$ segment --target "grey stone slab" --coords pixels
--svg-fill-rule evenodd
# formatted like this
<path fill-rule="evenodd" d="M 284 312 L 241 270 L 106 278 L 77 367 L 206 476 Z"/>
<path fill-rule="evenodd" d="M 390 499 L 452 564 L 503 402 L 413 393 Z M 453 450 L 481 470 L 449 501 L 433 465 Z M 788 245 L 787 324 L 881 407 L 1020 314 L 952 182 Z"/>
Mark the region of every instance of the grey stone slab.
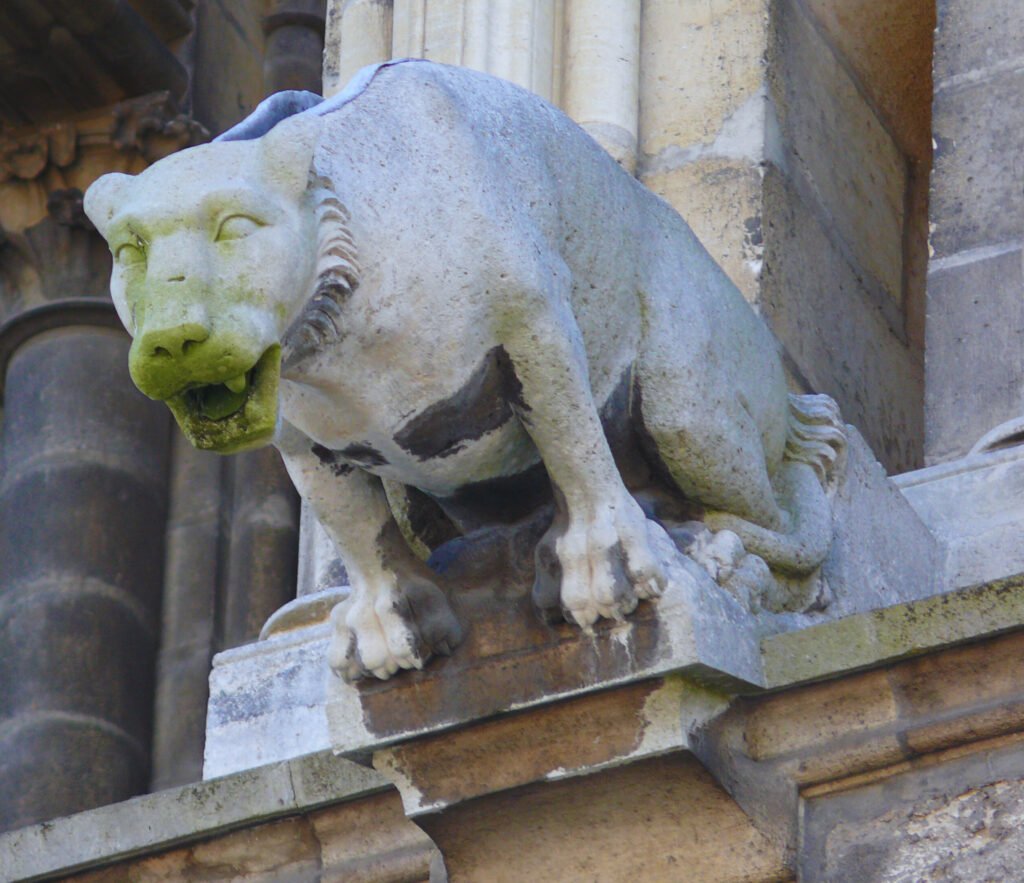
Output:
<path fill-rule="evenodd" d="M 327 749 L 331 744 L 327 726 L 326 708 L 329 679 L 334 679 L 326 663 L 326 650 L 330 635 L 328 625 L 318 625 L 222 652 L 215 657 L 210 679 L 210 700 L 207 714 L 204 777 L 211 778 Z"/>
<path fill-rule="evenodd" d="M 1021 578 L 1013 578 L 850 616 L 766 638 L 762 645 L 767 683 L 774 688 L 821 679 L 886 663 L 997 634 L 1024 625 L 1024 596 Z"/>
<path fill-rule="evenodd" d="M 779 170 L 769 166 L 765 179 L 765 224 L 768 229 L 762 281 L 762 313 L 813 388 L 837 399 L 846 421 L 857 426 L 888 471 L 896 473 L 921 465 L 922 417 L 922 366 L 916 356 L 895 334 L 864 283 L 863 273 L 850 263 L 812 208 Z"/>
<path fill-rule="evenodd" d="M 341 758 L 330 756 L 301 758 L 226 777 L 151 794 L 0 835 L 0 880 L 30 880 L 59 875 L 200 839 L 217 833 L 308 810 L 325 804 L 347 800 L 390 787 L 381 775 Z"/>
<path fill-rule="evenodd" d="M 934 80 L 940 89 L 951 79 L 976 77 L 1006 62 L 1014 62 L 1024 57 L 1024 29 L 1018 0 L 986 0 L 980 3 L 975 0 L 940 0 L 936 5 L 937 21 L 934 57 Z"/>
<path fill-rule="evenodd" d="M 1024 572 L 1024 544 L 1020 541 L 1024 532 L 1024 447 L 1017 446 L 1006 449 L 980 453 L 898 477 L 897 481 L 908 501 L 947 550 L 946 583 L 955 588 L 996 580 Z"/>
<path fill-rule="evenodd" d="M 981 246 L 1002 244 L 1024 238 L 1024 189 L 1014 184 L 1024 176 L 1020 146 L 1022 128 L 1024 124 L 1024 67 L 1016 66 L 983 80 L 939 92 L 934 103 L 933 134 L 935 145 L 930 212 L 931 242 L 935 257 L 942 258 Z"/>
<path fill-rule="evenodd" d="M 928 279 L 925 420 L 925 452 L 928 463 L 937 463 L 963 456 L 986 431 L 1024 412 L 1024 274 L 1021 248 L 1009 247 L 933 264 Z"/>
<path fill-rule="evenodd" d="M 808 883 L 821 881 L 862 880 L 910 883 L 931 879 L 960 883 L 1019 880 L 1024 857 L 1024 842 L 1019 833 L 1024 820 L 1024 752 L 1016 746 L 1002 750 L 986 751 L 905 772 L 859 788 L 843 790 L 804 801 L 799 877 Z"/>
<path fill-rule="evenodd" d="M 824 39 L 800 3 L 776 3 L 775 32 L 771 81 L 782 136 L 781 161 L 792 178 L 802 180 L 803 188 L 827 219 L 830 233 L 840 241 L 864 274 L 875 280 L 883 290 L 880 306 L 896 317 L 903 300 L 903 230 L 905 219 L 908 170 L 907 160 L 837 53 Z"/>

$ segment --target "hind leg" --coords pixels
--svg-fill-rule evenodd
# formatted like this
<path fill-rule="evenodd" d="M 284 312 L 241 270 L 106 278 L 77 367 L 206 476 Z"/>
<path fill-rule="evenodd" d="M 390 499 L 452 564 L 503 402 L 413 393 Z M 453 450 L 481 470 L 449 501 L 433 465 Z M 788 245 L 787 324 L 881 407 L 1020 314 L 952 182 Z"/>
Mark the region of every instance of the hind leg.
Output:
<path fill-rule="evenodd" d="M 693 384 L 674 380 L 672 374 L 658 372 L 639 372 L 641 406 L 639 416 L 647 436 L 653 443 L 657 459 L 685 495 L 709 508 L 729 513 L 773 531 L 787 531 L 789 517 L 779 506 L 768 470 L 763 432 L 736 390 L 701 386 L 701 397 L 692 396 Z"/>

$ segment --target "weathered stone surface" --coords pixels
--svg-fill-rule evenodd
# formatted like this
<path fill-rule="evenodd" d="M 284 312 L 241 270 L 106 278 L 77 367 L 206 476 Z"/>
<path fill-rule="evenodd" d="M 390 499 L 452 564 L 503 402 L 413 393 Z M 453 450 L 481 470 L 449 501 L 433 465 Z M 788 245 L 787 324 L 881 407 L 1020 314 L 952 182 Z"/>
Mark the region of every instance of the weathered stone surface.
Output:
<path fill-rule="evenodd" d="M 777 3 L 771 81 L 782 137 L 781 164 L 826 223 L 831 236 L 847 250 L 862 273 L 867 274 L 900 309 L 903 301 L 903 232 L 906 219 L 907 161 L 840 59 L 823 40 L 800 3 Z"/>
<path fill-rule="evenodd" d="M 823 612 L 755 617 L 709 580 L 699 580 L 699 591 L 688 595 L 683 582 L 674 582 L 657 605 L 643 605 L 628 622 L 598 629 L 592 638 L 575 638 L 569 626 L 539 623 L 529 612 L 528 582 L 478 577 L 455 600 L 469 631 L 461 653 L 391 683 L 364 682 L 354 689 L 318 671 L 328 647 L 329 627 L 300 616 L 290 631 L 270 630 L 267 640 L 218 655 L 213 672 L 205 775 L 213 776 L 329 746 L 350 754 L 441 731 L 504 712 L 539 705 L 642 678 L 680 671 L 700 681 L 742 691 L 816 678 L 999 629 L 1000 613 L 980 619 L 977 632 L 948 631 L 949 617 L 941 617 L 923 645 L 900 623 L 916 615 L 913 607 L 897 607 L 898 612 L 864 613 L 941 592 L 942 558 L 938 544 L 852 429 L 849 460 L 834 498 L 836 542 L 824 568 L 824 580 L 834 594 Z M 315 609 L 317 594 L 300 597 L 294 604 Z"/>
<path fill-rule="evenodd" d="M 1019 149 L 1020 120 L 1024 117 L 1024 74 L 1015 66 L 977 82 L 969 80 L 944 88 L 938 83 L 933 118 L 935 150 L 930 213 L 931 223 L 930 242 L 936 258 L 948 257 L 970 249 L 1019 241 L 1024 235 L 1024 195 L 1020 188 L 1008 186 L 1008 182 L 1020 178 L 1022 170 Z"/>
<path fill-rule="evenodd" d="M 797 631 L 767 637 L 762 644 L 766 674 L 769 683 L 775 686 L 817 678 L 839 669 L 848 670 L 920 653 L 933 648 L 957 644 L 998 633 L 1024 624 L 1024 600 L 1020 596 L 1021 581 L 1018 577 L 935 596 L 907 604 L 855 615 Z"/>
<path fill-rule="evenodd" d="M 920 355 L 910 350 L 895 333 L 881 306 L 885 302 L 883 294 L 830 237 L 827 226 L 796 188 L 772 167 L 765 176 L 765 246 L 761 311 L 812 387 L 829 393 L 840 403 L 845 419 L 858 427 L 888 471 L 894 474 L 920 465 L 922 458 L 923 416 L 921 407 L 923 372 Z"/>
<path fill-rule="evenodd" d="M 687 594 L 677 582 L 654 608 L 645 604 L 629 622 L 600 626 L 592 637 L 579 637 L 568 624 L 546 625 L 530 613 L 527 586 L 483 586 L 459 598 L 459 609 L 470 627 L 463 653 L 396 680 L 347 685 L 332 675 L 323 663 L 330 638 L 330 625 L 317 625 L 272 636 L 259 643 L 218 654 L 212 676 L 204 775 L 212 777 L 278 759 L 327 748 L 357 755 L 372 748 L 439 731 L 513 709 L 539 705 L 624 682 L 679 671 L 708 682 L 738 686 L 760 683 L 757 637 L 752 621 L 737 602 L 705 577 L 697 582 L 699 593 Z"/>
<path fill-rule="evenodd" d="M 811 799 L 806 803 L 803 850 L 800 861 L 801 879 L 809 881 L 868 879 L 882 883 L 916 883 L 921 880 L 940 880 L 952 883 L 1012 880 L 1018 878 L 1024 852 L 1019 830 L 1024 819 L 1024 757 L 1018 747 L 989 752 L 985 751 L 961 759 L 902 773 L 867 786 Z"/>
<path fill-rule="evenodd" d="M 1024 552 L 1020 540 L 1024 512 L 1020 506 L 1024 495 L 1024 448 L 1015 446 L 980 452 L 942 464 L 900 476 L 896 482 L 925 523 L 947 550 L 946 584 L 954 588 L 1003 579 L 1024 572 Z"/>
<path fill-rule="evenodd" d="M 940 0 L 936 3 L 937 17 L 937 29 L 935 39 L 935 79 L 937 88 L 948 87 L 950 78 L 961 80 L 978 79 L 994 73 L 1000 68 L 1015 66 L 1024 52 L 1024 32 L 1020 27 L 1019 11 L 1013 0 L 992 0 L 983 4 L 972 3 L 968 0 Z"/>
<path fill-rule="evenodd" d="M 111 880 L 222 879 L 231 873 L 228 861 L 220 861 L 244 843 L 254 863 L 264 862 L 275 868 L 274 853 L 291 842 L 309 843 L 309 824 L 302 823 L 291 829 L 289 821 L 274 831 L 285 832 L 283 841 L 273 833 L 261 843 L 260 822 L 308 813 L 322 805 L 374 795 L 388 785 L 377 773 L 330 754 L 303 758 L 218 780 L 194 784 L 144 796 L 0 835 L 3 879 L 24 879 L 61 874 L 118 861 L 124 862 L 139 854 L 155 855 L 184 842 L 196 842 L 247 825 L 251 832 L 227 843 L 222 852 L 210 845 L 199 847 L 199 854 L 210 859 L 196 877 L 187 876 L 194 864 L 191 847 L 132 863 L 130 871 L 124 863 L 87 879 Z M 386 800 L 354 813 L 374 814 L 381 823 L 379 837 L 398 837 L 392 823 L 406 824 L 397 794 L 389 794 Z M 294 856 L 301 861 L 311 857 L 300 850 Z"/>
<path fill-rule="evenodd" d="M 471 799 L 533 782 L 589 775 L 603 769 L 631 764 L 643 758 L 688 749 L 694 732 L 726 707 L 729 697 L 678 676 L 650 680 L 472 724 L 464 728 L 373 752 L 373 764 L 399 789 L 408 816 L 436 812 Z"/>
<path fill-rule="evenodd" d="M 124 862 L 112 868 L 84 873 L 73 878 L 84 883 L 119 883 L 127 877 L 135 883 L 161 883 L 168 880 L 185 880 L 191 883 L 205 883 L 227 879 L 269 883 L 317 881 L 321 883 L 381 883 L 388 880 L 403 883 L 427 883 L 436 867 L 443 881 L 444 863 L 436 848 L 424 832 L 404 818 L 394 793 L 363 796 L 359 801 L 265 824 L 249 824 L 246 828 L 141 860 Z"/>
<path fill-rule="evenodd" d="M 881 671 L 863 675 L 850 681 L 838 681 L 809 690 L 795 692 L 786 702 L 786 714 L 781 716 L 771 704 L 755 709 L 748 717 L 746 729 L 747 744 L 751 758 L 760 761 L 774 756 L 792 753 L 845 736 L 853 736 L 861 731 L 868 731 L 895 721 L 901 713 L 885 672 Z M 816 721 L 816 726 L 807 726 L 811 719 Z"/>
<path fill-rule="evenodd" d="M 541 783 L 469 802 L 448 811 L 418 820 L 443 853 L 451 882 L 488 880 L 500 883 L 527 880 L 554 883 L 571 880 L 620 881 L 629 879 L 729 883 L 765 883 L 791 880 L 782 849 L 759 832 L 741 810 L 690 755 L 679 753 L 576 779 Z"/>
<path fill-rule="evenodd" d="M 933 261 L 928 277 L 926 424 L 927 462 L 938 463 L 964 456 L 985 432 L 1021 414 L 1024 407 L 1021 379 L 1024 373 L 1020 355 L 1024 332 L 1024 308 L 1019 294 L 1024 284 L 1023 253 L 1018 243 L 945 260 Z"/>
<path fill-rule="evenodd" d="M 764 157 L 770 109 L 764 93 L 766 71 L 763 59 L 767 38 L 768 12 L 765 0 L 729 0 L 709 6 L 659 2 L 644 3 L 641 40 L 639 141 L 641 154 L 636 173 L 644 184 L 666 200 L 687 219 L 701 241 L 753 305 L 759 301 L 761 244 L 761 163 Z"/>
<path fill-rule="evenodd" d="M 903 150 L 918 159 L 925 160 L 930 152 L 932 33 L 935 26 L 936 5 L 934 0 L 905 0 L 899 3 L 878 4 L 871 0 L 807 0 L 806 6 L 833 49 L 851 68 L 854 76 Z"/>
<path fill-rule="evenodd" d="M 667 0 L 644 3 L 641 80 L 641 148 L 645 164 L 706 149 L 711 156 L 724 128 L 750 102 L 759 101 L 765 77 L 763 58 L 767 35 L 768 13 L 766 0 L 720 0 L 712 4 L 681 4 Z M 750 159 L 756 159 L 762 148 L 764 132 L 754 127 L 750 143 L 736 142 L 733 149 L 745 149 Z"/>
<path fill-rule="evenodd" d="M 894 483 L 887 478 L 883 468 L 860 435 L 851 427 L 849 433 L 848 461 L 843 479 L 839 484 L 833 501 L 835 532 L 832 550 L 821 571 L 834 597 L 825 615 L 831 619 L 868 610 L 877 610 L 914 600 L 935 596 L 947 589 L 943 574 L 945 551 Z"/>

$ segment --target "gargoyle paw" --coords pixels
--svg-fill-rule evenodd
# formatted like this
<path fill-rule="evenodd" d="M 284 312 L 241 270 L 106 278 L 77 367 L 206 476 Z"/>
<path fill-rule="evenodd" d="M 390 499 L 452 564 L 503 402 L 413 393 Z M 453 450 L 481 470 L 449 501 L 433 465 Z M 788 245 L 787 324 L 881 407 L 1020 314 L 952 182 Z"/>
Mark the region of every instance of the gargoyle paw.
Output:
<path fill-rule="evenodd" d="M 348 599 L 335 607 L 330 616 L 334 631 L 328 653 L 329 666 L 345 680 L 351 682 L 365 675 L 387 679 L 401 669 L 420 669 L 434 654 L 449 655 L 462 639 L 462 629 L 441 590 L 423 580 L 414 580 L 398 588 L 391 586 L 379 587 L 374 591 L 357 591 Z"/>
<path fill-rule="evenodd" d="M 649 531 L 659 529 L 630 497 L 616 506 L 604 509 L 591 519 L 573 521 L 555 543 L 555 552 L 560 568 L 560 603 L 565 619 L 575 622 L 587 631 L 600 618 L 621 620 L 635 609 L 639 599 L 653 599 L 661 596 L 666 584 L 664 569 L 656 555 Z"/>

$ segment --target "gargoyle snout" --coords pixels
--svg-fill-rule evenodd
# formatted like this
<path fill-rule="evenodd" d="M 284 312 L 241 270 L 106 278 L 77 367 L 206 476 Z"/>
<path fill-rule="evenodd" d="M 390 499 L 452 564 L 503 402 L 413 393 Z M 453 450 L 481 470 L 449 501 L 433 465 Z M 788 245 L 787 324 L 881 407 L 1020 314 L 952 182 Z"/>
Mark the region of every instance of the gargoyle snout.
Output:
<path fill-rule="evenodd" d="M 165 399 L 196 379 L 197 369 L 203 361 L 211 332 L 207 324 L 190 317 L 191 321 L 163 323 L 147 322 L 138 330 L 129 354 L 129 369 L 136 386 L 150 398 Z"/>
<path fill-rule="evenodd" d="M 142 335 L 138 342 L 140 357 L 156 359 L 180 359 L 196 346 L 209 338 L 210 332 L 204 325 L 190 321 L 174 327 L 150 331 Z"/>

